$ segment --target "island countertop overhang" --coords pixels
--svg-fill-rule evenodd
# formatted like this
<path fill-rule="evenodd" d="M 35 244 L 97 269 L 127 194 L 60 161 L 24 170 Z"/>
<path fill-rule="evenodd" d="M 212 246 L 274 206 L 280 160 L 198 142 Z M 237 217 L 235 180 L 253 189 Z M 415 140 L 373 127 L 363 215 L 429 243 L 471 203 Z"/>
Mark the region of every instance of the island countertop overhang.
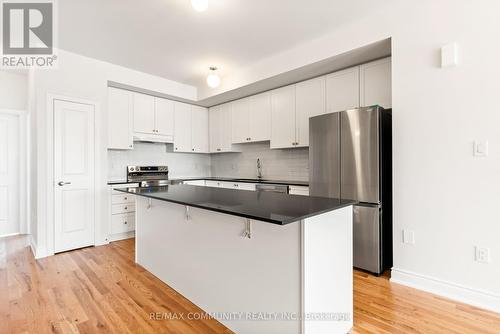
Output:
<path fill-rule="evenodd" d="M 114 189 L 117 191 L 124 192 L 156 200 L 169 202 L 199 208 L 249 219 L 261 221 L 279 225 L 284 225 L 300 221 L 307 218 L 355 204 L 355 201 L 342 199 L 308 196 L 303 196 L 269 192 L 260 192 L 188 185 L 179 184 L 159 187 L 143 188 L 128 188 Z"/>

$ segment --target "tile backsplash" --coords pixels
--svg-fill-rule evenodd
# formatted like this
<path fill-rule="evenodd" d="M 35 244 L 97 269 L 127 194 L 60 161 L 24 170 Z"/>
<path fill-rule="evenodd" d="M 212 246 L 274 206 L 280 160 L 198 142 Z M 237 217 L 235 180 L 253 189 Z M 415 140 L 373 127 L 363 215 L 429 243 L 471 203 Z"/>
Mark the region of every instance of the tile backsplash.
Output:
<path fill-rule="evenodd" d="M 169 177 L 173 178 L 195 176 L 210 176 L 210 156 L 205 154 L 177 153 L 173 153 L 173 144 L 134 142 L 134 150 L 108 150 L 108 180 L 122 180 L 126 179 L 126 166 L 131 165 L 165 165 L 169 166 Z"/>
<path fill-rule="evenodd" d="M 237 147 L 242 152 L 232 153 L 207 154 L 173 153 L 173 144 L 134 142 L 134 150 L 108 150 L 108 180 L 126 180 L 126 165 L 169 165 L 169 177 L 174 178 L 208 176 L 234 177 L 241 178 L 255 178 L 257 174 L 256 162 L 258 157 L 261 161 L 263 178 L 302 181 L 308 181 L 308 148 L 302 148 L 274 150 L 269 149 L 269 142 L 243 144 Z"/>
<path fill-rule="evenodd" d="M 262 142 L 260 143 L 251 143 L 239 145 L 238 148 L 242 152 L 234 153 L 211 154 L 211 175 L 216 176 L 246 178 L 253 178 L 257 176 L 257 171 L 256 162 L 259 157 L 262 165 L 262 173 L 264 178 L 270 179 L 302 181 L 308 181 L 309 152 L 308 148 L 300 148 L 273 150 L 269 149 L 269 142 Z"/>

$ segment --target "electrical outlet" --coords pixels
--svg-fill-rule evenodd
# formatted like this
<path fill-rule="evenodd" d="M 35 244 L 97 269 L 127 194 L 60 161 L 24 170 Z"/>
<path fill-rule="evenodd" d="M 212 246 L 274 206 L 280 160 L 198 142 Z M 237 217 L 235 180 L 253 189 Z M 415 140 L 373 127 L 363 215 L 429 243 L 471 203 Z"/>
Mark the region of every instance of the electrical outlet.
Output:
<path fill-rule="evenodd" d="M 477 262 L 484 263 L 489 263 L 490 261 L 490 250 L 491 249 L 487 248 L 476 246 L 475 249 L 475 259 Z"/>
<path fill-rule="evenodd" d="M 403 229 L 403 243 L 408 244 L 415 244 L 415 238 L 414 231 Z"/>

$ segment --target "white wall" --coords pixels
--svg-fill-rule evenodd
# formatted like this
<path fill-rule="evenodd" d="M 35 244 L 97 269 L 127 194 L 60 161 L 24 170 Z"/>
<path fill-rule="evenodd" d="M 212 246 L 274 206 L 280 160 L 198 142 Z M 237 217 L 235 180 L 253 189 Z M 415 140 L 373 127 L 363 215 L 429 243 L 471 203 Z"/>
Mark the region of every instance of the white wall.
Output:
<path fill-rule="evenodd" d="M 39 70 L 33 74 L 33 88 L 34 98 L 32 110 L 32 122 L 36 130 L 32 155 L 35 160 L 36 183 L 32 189 L 36 195 L 31 199 L 36 207 L 36 229 L 37 257 L 50 255 L 53 247 L 50 241 L 53 236 L 52 230 L 48 229 L 48 221 L 52 221 L 52 195 L 53 155 L 51 137 L 52 115 L 51 110 L 47 110 L 47 94 L 53 94 L 94 101 L 100 105 L 100 109 L 96 117 L 96 179 L 98 183 L 96 205 L 97 218 L 96 225 L 96 244 L 104 243 L 107 232 L 108 208 L 106 204 L 107 180 L 107 109 L 107 81 L 109 80 L 158 92 L 188 99 L 195 99 L 197 95 L 196 88 L 108 63 L 81 56 L 60 50 L 57 69 Z"/>
<path fill-rule="evenodd" d="M 195 177 L 204 176 L 210 176 L 210 155 L 204 154 L 178 153 L 173 153 L 173 144 L 150 143 L 134 142 L 134 150 L 108 150 L 108 180 L 126 180 L 126 167 L 129 165 L 138 165 L 142 166 L 155 165 L 165 165 L 169 167 L 169 178 Z"/>
<path fill-rule="evenodd" d="M 424 0 L 420 1 L 400 1 L 390 7 L 344 26 L 332 33 L 261 61 L 230 77 L 224 78 L 222 86 L 216 93 L 238 87 L 387 38 L 392 37 L 392 62 L 394 145 L 394 266 L 393 277 L 397 280 L 479 305 L 500 311 L 500 222 L 497 209 L 500 202 L 500 107 L 498 103 L 500 68 L 500 45 L 497 41 L 500 34 L 500 2 L 493 0 Z M 439 67 L 440 46 L 456 41 L 460 49 L 460 63 L 458 67 L 443 69 Z M 472 158 L 472 144 L 475 139 L 490 140 L 490 153 L 487 158 Z M 491 264 L 481 264 L 474 261 L 474 245 L 491 248 Z M 415 231 L 415 245 L 403 244 L 401 240 L 402 228 Z M 207 92 L 200 91 L 200 97 L 205 97 Z"/>
<path fill-rule="evenodd" d="M 301 148 L 277 150 L 271 150 L 269 147 L 269 142 L 240 144 L 238 148 L 241 152 L 235 153 L 224 153 L 212 154 L 211 159 L 211 172 L 212 176 L 232 177 L 241 178 L 255 178 L 257 174 L 256 162 L 258 158 L 261 160 L 263 177 L 267 179 L 301 181 L 308 181 L 308 171 L 309 157 L 307 148 Z"/>
<path fill-rule="evenodd" d="M 0 108 L 7 109 L 26 110 L 28 103 L 28 77 L 27 73 L 20 73 L 12 71 L 8 71 L 0 70 Z"/>

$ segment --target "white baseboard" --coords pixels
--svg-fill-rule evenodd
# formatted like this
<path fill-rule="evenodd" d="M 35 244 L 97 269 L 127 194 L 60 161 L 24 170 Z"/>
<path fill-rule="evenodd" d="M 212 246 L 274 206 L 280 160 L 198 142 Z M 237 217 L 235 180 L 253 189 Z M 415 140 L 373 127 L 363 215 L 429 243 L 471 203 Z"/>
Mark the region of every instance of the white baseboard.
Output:
<path fill-rule="evenodd" d="M 400 284 L 448 298 L 453 300 L 496 312 L 500 314 L 500 295 L 493 294 L 489 292 L 471 288 L 454 283 L 400 269 L 393 268 L 391 274 L 391 282 Z"/>
<path fill-rule="evenodd" d="M 109 237 L 109 242 L 111 242 L 128 239 L 136 237 L 135 236 L 135 231 L 130 231 L 128 232 L 111 235 Z"/>
<path fill-rule="evenodd" d="M 3 235 L 0 235 L 0 238 L 15 236 L 22 234 L 18 232 L 16 233 L 7 234 Z"/>
<path fill-rule="evenodd" d="M 32 253 L 35 258 L 37 258 L 37 246 L 36 242 L 31 234 L 29 238 L 30 242 L 30 246 Z"/>

